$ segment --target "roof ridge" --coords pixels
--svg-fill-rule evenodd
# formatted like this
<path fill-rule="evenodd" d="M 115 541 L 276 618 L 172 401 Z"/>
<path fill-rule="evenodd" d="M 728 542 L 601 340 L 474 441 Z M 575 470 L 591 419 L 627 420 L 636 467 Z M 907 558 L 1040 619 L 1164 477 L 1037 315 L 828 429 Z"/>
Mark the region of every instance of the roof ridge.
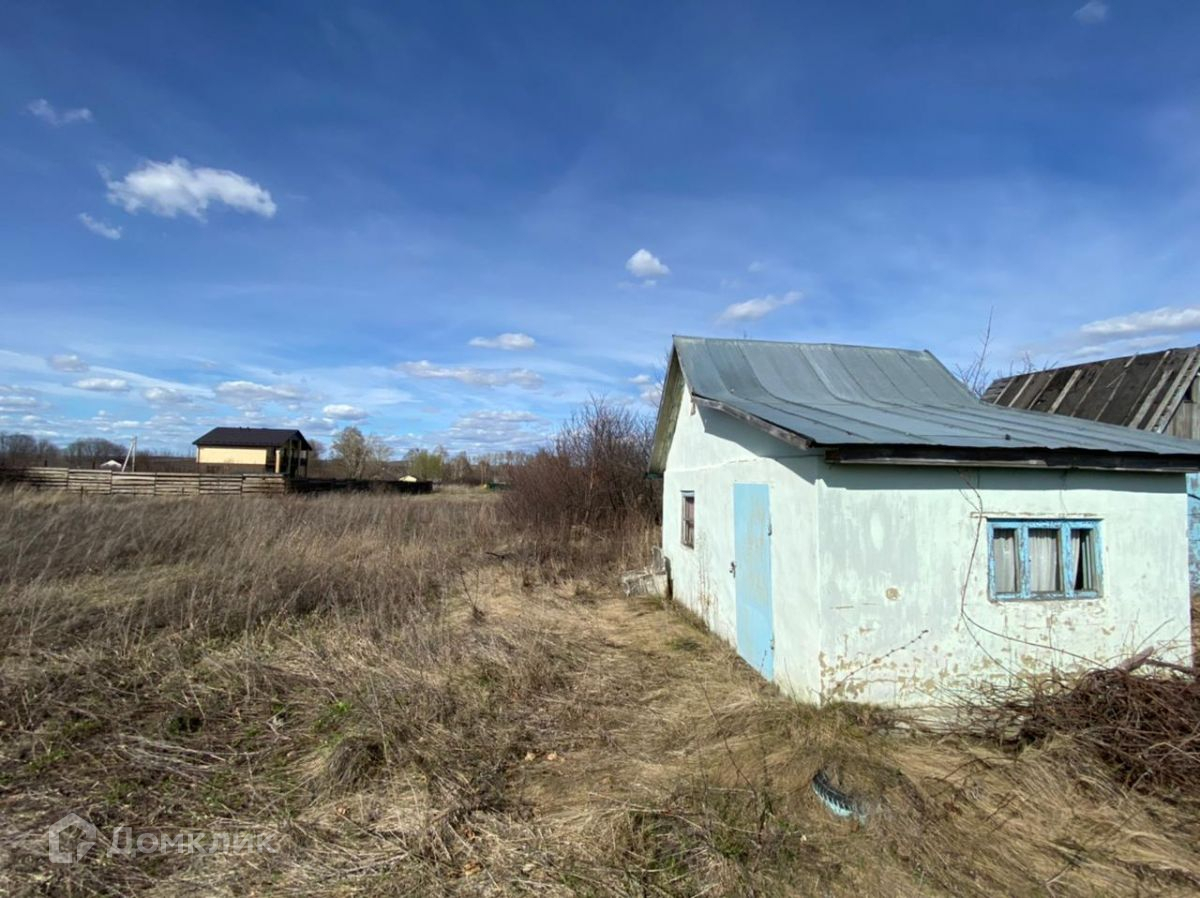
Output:
<path fill-rule="evenodd" d="M 845 343 L 826 341 L 809 341 L 779 340 L 721 337 L 710 337 L 680 334 L 673 334 L 672 341 L 685 340 L 709 343 L 726 343 L 756 345 L 756 344 L 782 346 L 839 348 L 899 353 L 907 355 L 924 355 L 936 358 L 928 349 L 913 349 L 891 346 Z"/>

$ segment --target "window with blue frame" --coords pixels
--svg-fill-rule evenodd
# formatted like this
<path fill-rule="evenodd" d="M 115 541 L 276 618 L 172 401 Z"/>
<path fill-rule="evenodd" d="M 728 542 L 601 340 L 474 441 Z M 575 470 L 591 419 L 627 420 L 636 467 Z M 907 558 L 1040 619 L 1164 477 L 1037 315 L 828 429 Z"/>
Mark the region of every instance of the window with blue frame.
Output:
<path fill-rule="evenodd" d="M 989 550 L 989 595 L 995 600 L 1026 600 L 1080 598 L 1098 598 L 1102 593 L 1102 564 L 1099 520 L 1083 520 L 988 519 Z"/>

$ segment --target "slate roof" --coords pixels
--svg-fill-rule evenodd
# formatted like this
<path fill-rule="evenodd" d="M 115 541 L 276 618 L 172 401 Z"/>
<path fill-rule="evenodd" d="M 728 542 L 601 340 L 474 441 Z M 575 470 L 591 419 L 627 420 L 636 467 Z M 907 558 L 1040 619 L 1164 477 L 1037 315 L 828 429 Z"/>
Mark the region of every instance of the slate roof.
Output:
<path fill-rule="evenodd" d="M 1200 347 L 1186 347 L 1074 365 L 1002 378 L 992 383 L 984 395 L 984 400 L 1005 407 L 1049 412 L 1157 432 L 1165 430 L 1200 370 Z"/>
<path fill-rule="evenodd" d="M 976 398 L 928 351 L 840 345 L 677 337 L 659 412 L 651 470 L 662 471 L 673 428 L 680 387 L 688 388 L 694 401 L 741 419 L 783 440 L 811 447 L 885 447 L 931 449 L 1062 452 L 1170 457 L 1176 463 L 1200 470 L 1200 453 L 1195 442 L 1041 412 L 1003 408 Z"/>
<path fill-rule="evenodd" d="M 274 448 L 278 448 L 294 438 L 299 438 L 302 449 L 311 450 L 311 446 L 298 429 L 287 429 L 235 427 L 215 427 L 192 444 L 201 447 Z"/>

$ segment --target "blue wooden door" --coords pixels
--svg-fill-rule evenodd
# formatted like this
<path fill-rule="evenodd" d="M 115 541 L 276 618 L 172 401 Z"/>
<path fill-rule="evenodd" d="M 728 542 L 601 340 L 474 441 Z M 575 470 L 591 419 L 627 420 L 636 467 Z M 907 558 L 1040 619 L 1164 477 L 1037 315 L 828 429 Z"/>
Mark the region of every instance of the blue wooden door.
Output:
<path fill-rule="evenodd" d="M 769 487 L 763 484 L 734 484 L 736 630 L 738 653 L 768 680 L 773 680 L 774 640 L 773 625 L 771 557 L 770 539 L 771 535 Z"/>

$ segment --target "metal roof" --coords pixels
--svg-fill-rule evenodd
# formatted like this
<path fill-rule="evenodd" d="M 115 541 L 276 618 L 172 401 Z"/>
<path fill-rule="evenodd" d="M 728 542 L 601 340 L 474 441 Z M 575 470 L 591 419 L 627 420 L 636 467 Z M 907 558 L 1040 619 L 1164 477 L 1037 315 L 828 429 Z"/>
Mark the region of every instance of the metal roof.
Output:
<path fill-rule="evenodd" d="M 678 401 L 677 367 L 695 400 L 746 421 L 782 439 L 823 447 L 936 447 L 960 450 L 1068 450 L 1078 453 L 1108 453 L 1189 456 L 1188 463 L 1200 468 L 1200 450 L 1196 443 L 1135 430 L 1039 412 L 1005 408 L 980 401 L 929 352 L 872 347 L 684 337 L 675 337 L 672 361 L 660 411 L 652 468 L 661 471 L 674 422 L 674 411 L 663 412 Z"/>
<path fill-rule="evenodd" d="M 311 446 L 299 430 L 289 429 L 235 427 L 216 427 L 194 441 L 193 445 L 203 447 L 208 446 L 258 448 L 278 448 L 294 438 L 298 438 L 302 449 L 310 450 Z"/>
<path fill-rule="evenodd" d="M 1042 411 L 1157 432 L 1165 430 L 1200 370 L 1200 347 L 1186 347 L 1080 364 L 1001 378 L 992 383 L 984 395 L 983 400 L 1006 407 Z"/>

